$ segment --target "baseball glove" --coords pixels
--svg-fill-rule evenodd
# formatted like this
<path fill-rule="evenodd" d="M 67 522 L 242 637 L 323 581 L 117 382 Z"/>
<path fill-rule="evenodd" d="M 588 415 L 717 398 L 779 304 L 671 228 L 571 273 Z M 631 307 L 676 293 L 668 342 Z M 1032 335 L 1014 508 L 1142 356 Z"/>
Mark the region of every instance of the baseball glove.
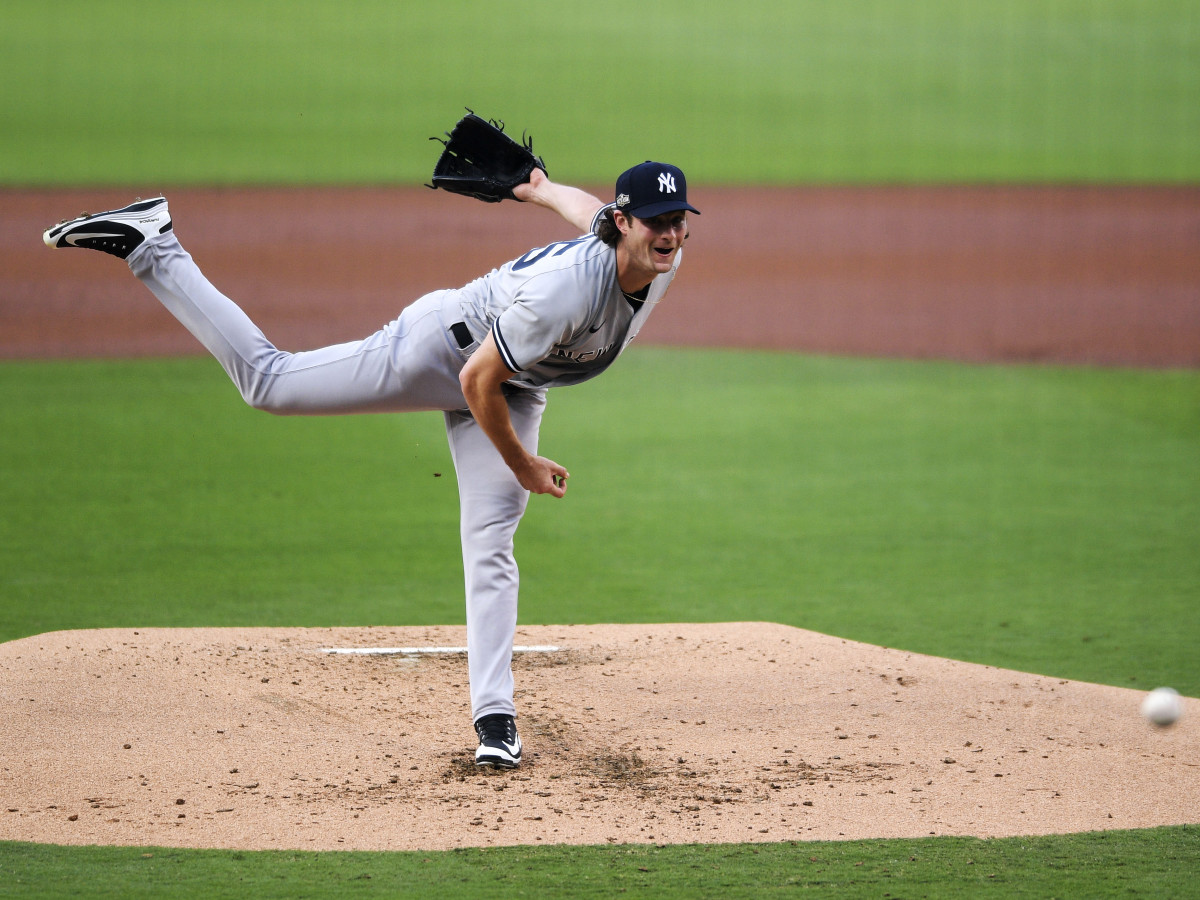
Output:
<path fill-rule="evenodd" d="M 532 139 L 522 134 L 522 143 L 518 143 L 504 133 L 504 122 L 494 120 L 484 120 L 468 109 L 468 114 L 459 121 L 445 139 L 433 137 L 444 144 L 444 149 L 436 164 L 429 187 L 467 196 L 486 202 L 499 202 L 505 199 L 515 199 L 513 187 L 529 181 L 534 168 L 546 169 L 543 161 L 532 153 Z"/>

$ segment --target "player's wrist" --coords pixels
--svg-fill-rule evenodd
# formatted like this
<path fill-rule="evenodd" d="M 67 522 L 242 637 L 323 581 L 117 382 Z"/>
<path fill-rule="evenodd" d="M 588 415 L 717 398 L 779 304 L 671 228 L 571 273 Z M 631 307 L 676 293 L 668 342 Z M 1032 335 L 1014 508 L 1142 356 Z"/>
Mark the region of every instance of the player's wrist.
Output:
<path fill-rule="evenodd" d="M 518 447 L 503 455 L 506 463 L 518 478 L 523 481 L 537 472 L 537 457 L 525 451 L 523 447 Z"/>

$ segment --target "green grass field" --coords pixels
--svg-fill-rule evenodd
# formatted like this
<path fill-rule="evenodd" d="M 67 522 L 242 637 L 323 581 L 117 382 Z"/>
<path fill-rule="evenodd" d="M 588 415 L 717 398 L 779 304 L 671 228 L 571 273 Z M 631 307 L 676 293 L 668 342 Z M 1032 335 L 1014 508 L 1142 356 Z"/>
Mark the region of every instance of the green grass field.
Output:
<path fill-rule="evenodd" d="M 134 848 L 62 848 L 32 845 L 13 846 L 0 860 L 1 896 L 23 898 L 68 895 L 80 885 L 74 871 L 88 870 L 88 897 L 139 898 L 175 897 L 254 898 L 409 896 L 455 900 L 464 896 L 538 897 L 728 898 L 732 900 L 803 896 L 838 897 L 1072 897 L 1155 896 L 1177 898 L 1196 897 L 1195 872 L 1200 862 L 1200 844 L 1196 827 L 998 840 L 959 839 L 717 846 L 574 848 L 525 847 L 433 853 L 237 853 Z"/>
<path fill-rule="evenodd" d="M 523 622 L 775 621 L 878 644 L 1065 677 L 1136 687 L 1163 683 L 1200 695 L 1192 644 L 1199 631 L 1200 373 L 886 362 L 643 347 L 632 351 L 602 379 L 551 396 L 542 445 L 573 472 L 568 499 L 535 498 L 519 534 Z M 3 409 L 0 551 L 9 603 L 0 612 L 0 639 L 65 628 L 114 626 L 432 624 L 462 621 L 455 484 L 439 415 L 277 419 L 245 408 L 217 365 L 204 358 L 153 362 L 8 363 L 0 368 Z"/>
<path fill-rule="evenodd" d="M 664 8 L 618 0 L 596 7 L 540 1 L 509 9 L 472 0 L 415 3 L 231 0 L 191 4 L 11 0 L 0 33 L 0 186 L 19 186 L 298 183 L 416 183 L 428 178 L 437 147 L 424 139 L 449 127 L 465 105 L 531 132 L 556 178 L 605 184 L 633 158 L 669 158 L 697 183 L 972 182 L 1195 183 L 1200 180 L 1200 6 L 1187 0 L 1039 0 L 692 3 Z M 890 362 L 638 348 L 601 381 L 552 396 L 543 439 L 574 475 L 567 501 L 535 500 L 520 533 L 524 622 L 769 620 L 921 652 L 1136 688 L 1165 683 L 1200 694 L 1194 647 L 1200 628 L 1200 374 Z M 462 621 L 454 484 L 438 416 L 279 420 L 244 409 L 211 361 L 0 363 L 0 641 L 54 629 L 116 626 L 425 624 Z M 88 896 L 536 896 L 757 897 L 812 892 L 825 896 L 1198 896 L 1196 827 L 997 841 L 949 839 L 742 846 L 530 848 L 421 854 L 306 854 L 51 847 L 0 842 L 0 897 Z"/>
<path fill-rule="evenodd" d="M 656 10 L 625 0 L 590 6 L 541 0 L 502 10 L 480 0 L 399 3 L 260 0 L 210 0 L 201 4 L 67 0 L 54 4 L 9 0 L 0 37 L 0 123 L 0 183 L 145 185 L 260 182 L 420 182 L 431 170 L 429 137 L 449 128 L 464 105 L 531 131 L 557 178 L 607 183 L 633 159 L 670 158 L 697 181 L 740 183 L 814 181 L 1195 181 L 1200 175 L 1200 9 L 1191 0 L 947 0 L 729 3 L 707 0 Z"/>

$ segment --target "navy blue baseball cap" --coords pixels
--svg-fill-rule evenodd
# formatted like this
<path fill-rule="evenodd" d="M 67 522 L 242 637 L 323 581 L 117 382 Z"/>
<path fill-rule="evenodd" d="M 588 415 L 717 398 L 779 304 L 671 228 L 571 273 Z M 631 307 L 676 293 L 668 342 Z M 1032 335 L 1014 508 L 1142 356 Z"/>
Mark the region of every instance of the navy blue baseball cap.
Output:
<path fill-rule="evenodd" d="M 652 218 L 663 213 L 684 210 L 699 214 L 699 210 L 688 204 L 686 196 L 686 182 L 683 172 L 677 167 L 663 163 L 647 161 L 623 172 L 616 181 L 615 196 L 616 209 L 633 216 L 644 219 Z"/>

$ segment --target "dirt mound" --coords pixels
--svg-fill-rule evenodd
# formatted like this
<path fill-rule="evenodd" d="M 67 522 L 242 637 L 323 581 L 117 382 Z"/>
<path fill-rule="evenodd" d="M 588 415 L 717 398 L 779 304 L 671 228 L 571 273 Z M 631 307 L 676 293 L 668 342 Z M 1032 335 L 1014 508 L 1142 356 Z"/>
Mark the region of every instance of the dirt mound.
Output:
<path fill-rule="evenodd" d="M 1005 836 L 1200 822 L 1200 702 L 1185 699 L 1185 717 L 1171 729 L 1155 729 L 1140 719 L 1140 693 L 888 650 L 770 623 L 524 627 L 517 644 L 559 648 L 517 653 L 515 664 L 526 765 L 510 773 L 482 774 L 474 768 L 462 628 L 96 630 L 49 633 L 0 645 L 0 794 L 0 839 L 59 843 L 203 847 L 395 850 L 540 843 L 706 843 L 945 835 Z M 331 654 L 329 648 L 422 648 L 446 649 L 441 653 Z"/>

